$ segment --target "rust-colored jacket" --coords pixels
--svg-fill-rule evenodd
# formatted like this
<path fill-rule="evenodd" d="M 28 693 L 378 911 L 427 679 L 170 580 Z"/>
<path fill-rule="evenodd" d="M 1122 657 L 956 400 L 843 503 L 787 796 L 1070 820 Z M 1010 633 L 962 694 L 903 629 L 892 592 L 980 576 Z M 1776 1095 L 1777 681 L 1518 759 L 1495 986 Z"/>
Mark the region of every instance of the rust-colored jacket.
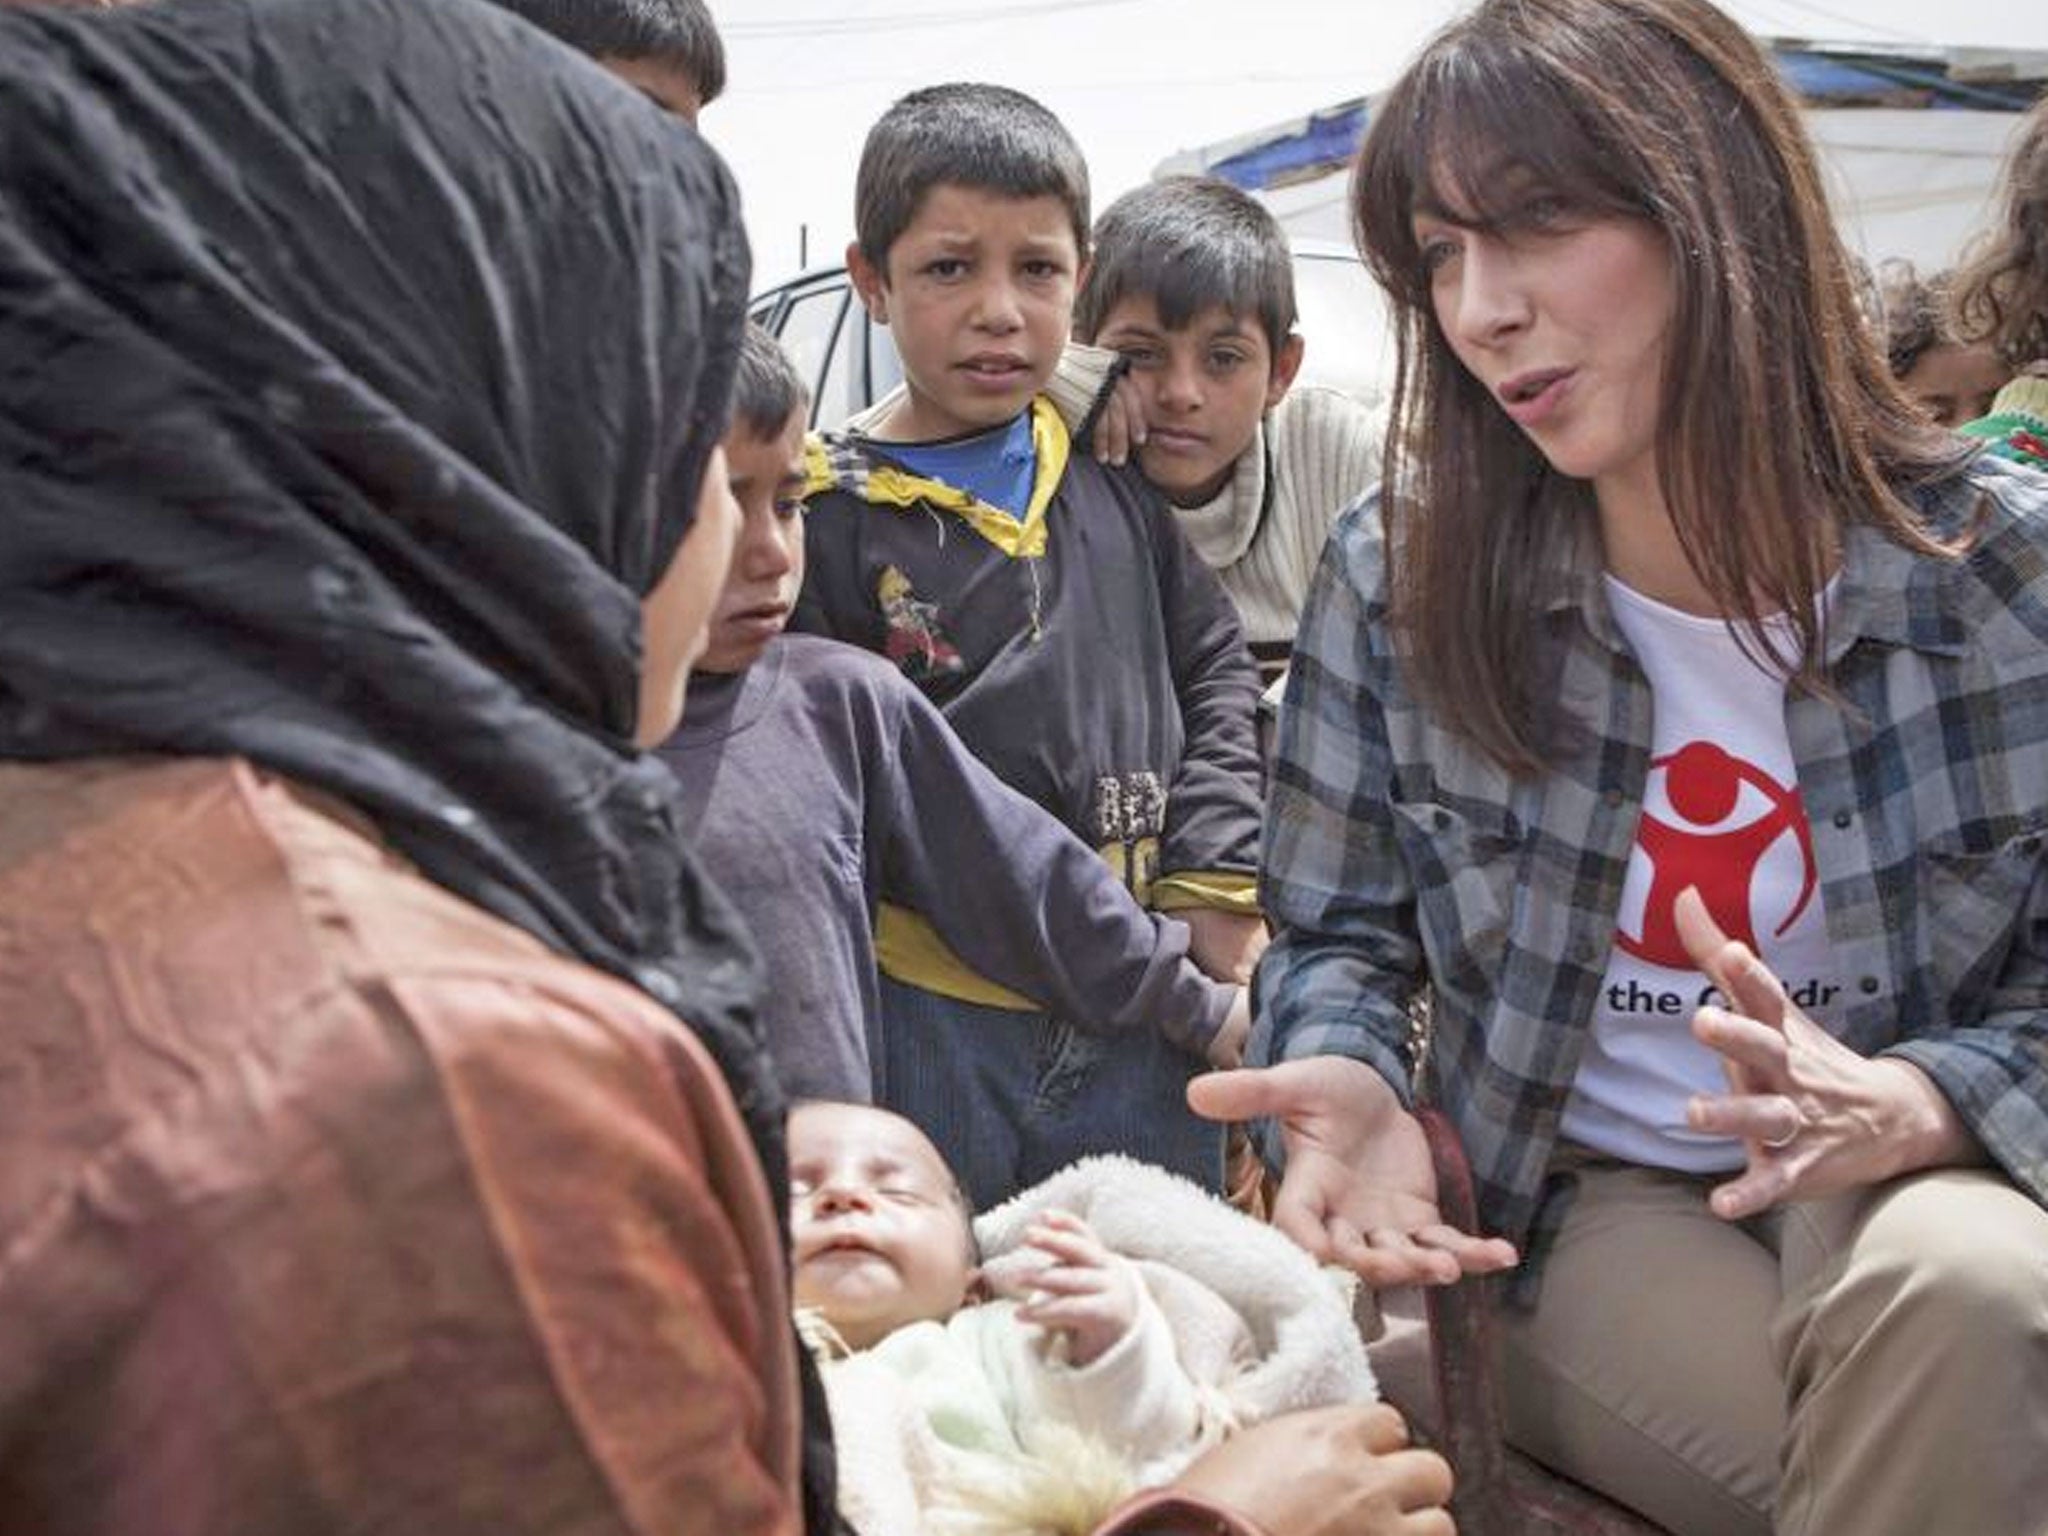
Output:
<path fill-rule="evenodd" d="M 797 1531 L 796 1377 L 775 1208 L 719 1071 L 689 1033 L 650 1000 L 421 879 L 350 812 L 237 761 L 139 758 L 40 766 L 0 763 L 0 1536 L 319 1536 L 327 1532 L 510 1536 Z"/>

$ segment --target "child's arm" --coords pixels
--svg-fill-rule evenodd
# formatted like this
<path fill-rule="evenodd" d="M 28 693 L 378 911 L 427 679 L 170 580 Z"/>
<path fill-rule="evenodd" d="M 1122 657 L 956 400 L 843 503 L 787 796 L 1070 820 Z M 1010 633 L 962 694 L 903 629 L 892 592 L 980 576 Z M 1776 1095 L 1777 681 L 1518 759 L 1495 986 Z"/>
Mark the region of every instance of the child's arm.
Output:
<path fill-rule="evenodd" d="M 1045 1212 L 1025 1232 L 1024 1243 L 1047 1262 L 1004 1275 L 998 1264 L 985 1271 L 992 1285 L 1019 1299 L 1015 1319 L 1044 1331 L 1026 1347 L 1041 1364 L 1024 1372 L 1026 1391 L 1017 1408 L 1019 1437 L 1028 1447 L 1034 1425 L 1046 1422 L 1080 1430 L 1122 1450 L 1139 1467 L 1196 1441 L 1203 1424 L 1197 1390 L 1178 1361 L 1171 1333 L 1131 1262 L 1109 1251 L 1081 1217 L 1058 1210 Z"/>
<path fill-rule="evenodd" d="M 986 1271 L 997 1293 L 1019 1297 L 1016 1317 L 1045 1331 L 1041 1346 L 1050 1358 L 1078 1371 L 1094 1364 L 1136 1327 L 1144 1295 L 1141 1283 L 1129 1262 L 1110 1252 L 1081 1217 L 1057 1209 L 1044 1214 L 1026 1229 L 1022 1242 L 1043 1262 L 1027 1269 L 1004 1270 L 994 1265 Z"/>
<path fill-rule="evenodd" d="M 1077 445 L 1091 452 L 1098 463 L 1121 465 L 1145 442 L 1145 426 L 1142 400 L 1119 352 L 1071 340 L 1065 347 L 1044 392 L 1052 402 Z"/>
<path fill-rule="evenodd" d="M 1213 572 L 1202 563 L 1164 510 L 1150 524 L 1169 659 L 1186 735 L 1181 760 L 1169 789 L 1159 875 L 1153 884 L 1153 904 L 1164 910 L 1212 910 L 1198 955 L 1212 975 L 1234 977 L 1255 958 L 1263 936 L 1255 892 L 1261 807 L 1255 716 L 1259 681 L 1234 608 Z"/>
<path fill-rule="evenodd" d="M 1177 1044 L 1222 1066 L 1240 1054 L 1245 1013 L 1239 989 L 1212 981 L 1190 960 L 1187 926 L 1142 909 L 1103 859 L 1040 807 L 1004 784 L 964 746 L 935 706 L 893 669 L 877 665 L 871 675 L 887 712 L 862 748 L 873 843 L 880 853 L 880 899 L 912 910 L 976 973 L 1056 1013 L 1108 1029 L 1157 1028 Z"/>

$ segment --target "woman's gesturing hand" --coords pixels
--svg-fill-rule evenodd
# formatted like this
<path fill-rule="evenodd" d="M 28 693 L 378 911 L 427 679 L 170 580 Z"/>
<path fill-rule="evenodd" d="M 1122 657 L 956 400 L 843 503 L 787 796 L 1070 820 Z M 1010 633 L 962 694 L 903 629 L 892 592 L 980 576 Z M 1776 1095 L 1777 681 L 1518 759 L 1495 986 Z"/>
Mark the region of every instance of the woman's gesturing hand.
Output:
<path fill-rule="evenodd" d="M 1454 1282 L 1467 1273 L 1486 1273 L 1514 1266 L 1517 1250 L 1504 1240 L 1477 1237 L 1445 1224 L 1438 1209 L 1432 1160 L 1421 1123 L 1403 1108 L 1388 1082 L 1365 1062 L 1325 1055 L 1283 1063 L 1273 1067 L 1207 1074 L 1190 1081 L 1187 1100 L 1198 1114 L 1227 1122 L 1268 1116 L 1280 1121 L 1287 1166 L 1273 1212 L 1273 1224 L 1319 1260 L 1344 1264 L 1374 1288 Z"/>
<path fill-rule="evenodd" d="M 1689 889 L 1677 899 L 1678 931 L 1694 961 L 1728 1000 L 1728 1007 L 1703 1007 L 1693 1015 L 1692 1033 L 1722 1059 L 1731 1092 L 1693 1098 L 1686 1117 L 1692 1130 L 1742 1138 L 1749 1158 L 1744 1173 L 1712 1191 L 1710 1207 L 1724 1219 L 1740 1220 L 1787 1200 L 1809 1199 L 1868 1185 L 1919 1169 L 1981 1161 L 1983 1154 L 1942 1093 L 1918 1067 L 1897 1058 L 1861 1056 L 1793 1006 L 1780 983 L 1749 948 L 1723 934 L 1696 892 Z"/>

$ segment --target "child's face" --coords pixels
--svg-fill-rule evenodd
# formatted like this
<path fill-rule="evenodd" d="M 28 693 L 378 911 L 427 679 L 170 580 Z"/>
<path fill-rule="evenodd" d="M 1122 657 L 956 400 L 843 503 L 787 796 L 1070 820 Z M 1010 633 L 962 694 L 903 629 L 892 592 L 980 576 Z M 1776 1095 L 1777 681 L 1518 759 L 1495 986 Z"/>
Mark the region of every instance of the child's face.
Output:
<path fill-rule="evenodd" d="M 1200 505 L 1220 492 L 1256 436 L 1265 413 L 1280 402 L 1292 382 L 1303 352 L 1300 337 L 1289 337 L 1276 354 L 1256 316 L 1238 317 L 1221 305 L 1208 306 L 1175 330 L 1163 325 L 1152 294 L 1126 295 L 1109 310 L 1093 341 L 1126 357 L 1143 403 L 1146 439 L 1139 452 L 1140 465 L 1149 480 L 1178 505 Z"/>
<path fill-rule="evenodd" d="M 1901 379 L 1907 390 L 1942 426 L 1959 426 L 1987 414 L 1995 396 L 2011 374 L 1988 344 L 1939 343 L 1926 349 Z"/>
<path fill-rule="evenodd" d="M 722 447 L 711 453 L 700 488 L 696 515 L 663 576 L 642 599 L 642 662 L 635 740 L 643 748 L 656 746 L 673 733 L 682 719 L 686 681 L 691 668 L 704 654 L 710 617 L 727 574 L 741 518 L 732 498 Z"/>
<path fill-rule="evenodd" d="M 954 1180 L 931 1142 L 911 1123 L 887 1111 L 860 1105 L 822 1103 L 799 1105 L 789 1122 L 795 1302 L 819 1309 L 851 1348 L 863 1350 L 909 1322 L 947 1319 L 963 1304 L 974 1276 L 966 1217 Z"/>
<path fill-rule="evenodd" d="M 847 255 L 852 278 L 872 317 L 889 325 L 903 365 L 909 399 L 883 426 L 890 436 L 911 442 L 959 436 L 1004 424 L 1018 415 L 1051 375 L 1068 335 L 1081 265 L 1068 210 L 1057 196 L 1021 198 L 942 183 L 931 190 L 886 255 L 886 270 L 879 272 L 853 247 Z"/>
<path fill-rule="evenodd" d="M 730 571 L 714 610 L 699 671 L 735 673 L 751 665 L 787 622 L 802 583 L 804 568 L 804 427 L 803 412 L 796 411 L 776 436 L 761 438 L 745 422 L 736 422 L 724 441 L 731 493 L 740 510 L 740 526 Z"/>

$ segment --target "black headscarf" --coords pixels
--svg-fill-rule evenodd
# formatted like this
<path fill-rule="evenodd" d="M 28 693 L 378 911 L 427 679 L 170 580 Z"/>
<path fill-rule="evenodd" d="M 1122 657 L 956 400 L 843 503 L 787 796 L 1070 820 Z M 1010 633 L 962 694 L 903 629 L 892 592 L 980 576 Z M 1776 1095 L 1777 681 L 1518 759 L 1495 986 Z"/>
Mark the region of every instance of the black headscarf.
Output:
<path fill-rule="evenodd" d="M 635 750 L 641 598 L 671 563 L 725 420 L 750 268 L 732 181 L 700 138 L 586 61 L 497 10 L 456 0 L 194 0 L 99 14 L 0 10 L 0 756 L 51 760 L 109 753 L 238 754 L 353 803 L 430 878 L 563 950 L 633 981 L 695 1027 L 726 1071 L 779 1199 L 786 1185 L 780 1102 L 752 1015 L 756 965 L 735 918 L 681 847 L 667 769 Z"/>

